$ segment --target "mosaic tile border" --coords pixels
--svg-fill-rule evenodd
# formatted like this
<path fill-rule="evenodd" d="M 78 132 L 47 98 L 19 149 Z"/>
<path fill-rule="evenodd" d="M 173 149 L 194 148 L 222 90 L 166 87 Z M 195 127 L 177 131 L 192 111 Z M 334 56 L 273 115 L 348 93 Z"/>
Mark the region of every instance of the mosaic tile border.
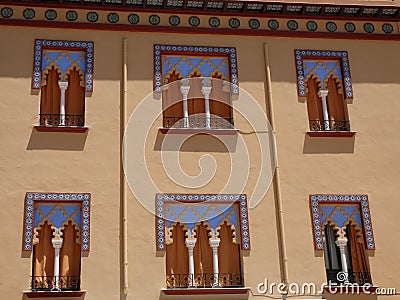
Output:
<path fill-rule="evenodd" d="M 90 211 L 91 193 L 51 193 L 29 192 L 25 194 L 24 213 L 24 231 L 23 235 L 24 237 L 22 251 L 32 251 L 33 247 L 32 242 L 33 242 L 34 206 L 35 202 L 73 202 L 81 204 L 82 214 L 81 243 L 81 252 L 88 252 L 90 249 Z"/>
<path fill-rule="evenodd" d="M 333 58 L 340 59 L 341 63 L 341 67 L 343 80 L 343 84 L 345 92 L 345 100 L 349 100 L 353 98 L 353 93 L 349 62 L 348 57 L 347 51 L 321 50 L 304 50 L 296 49 L 295 52 L 296 69 L 297 79 L 298 96 L 301 98 L 306 98 L 306 91 L 303 60 L 306 58 L 316 59 Z"/>
<path fill-rule="evenodd" d="M 229 60 L 230 77 L 230 81 L 232 84 L 232 93 L 237 95 L 239 92 L 237 62 L 236 48 L 232 47 L 220 47 L 198 46 L 169 45 L 168 45 L 155 44 L 154 47 L 154 92 L 162 92 L 162 64 L 161 57 L 164 52 L 170 54 L 181 54 L 182 56 L 194 54 L 202 54 L 212 56 L 223 55 L 227 55 Z"/>
<path fill-rule="evenodd" d="M 85 84 L 85 92 L 93 92 L 93 76 L 94 54 L 94 43 L 89 41 L 70 41 L 56 40 L 36 39 L 34 47 L 34 60 L 32 78 L 32 84 L 31 88 L 34 90 L 39 90 L 41 87 L 42 53 L 43 49 L 53 49 L 78 50 L 82 50 L 82 49 L 86 51 L 85 57 L 86 61 Z"/>
<path fill-rule="evenodd" d="M 343 195 L 321 194 L 314 194 L 310 196 L 310 207 L 312 222 L 313 233 L 314 247 L 315 250 L 324 250 L 322 232 L 322 226 L 320 218 L 320 204 L 338 203 L 339 204 L 351 203 L 352 204 L 356 203 L 360 205 L 360 211 L 362 218 L 363 228 L 363 233 L 365 242 L 365 246 L 367 250 L 375 250 L 375 241 L 373 233 L 371 217 L 369 206 L 368 197 L 367 195 Z"/>
<path fill-rule="evenodd" d="M 165 251 L 166 249 L 165 225 L 166 225 L 164 205 L 166 201 L 174 201 L 184 203 L 191 203 L 211 201 L 218 201 L 226 203 L 239 203 L 239 219 L 241 234 L 241 250 L 251 250 L 250 244 L 249 223 L 248 216 L 247 195 L 243 194 L 156 194 L 155 200 L 156 212 L 156 251 Z"/>

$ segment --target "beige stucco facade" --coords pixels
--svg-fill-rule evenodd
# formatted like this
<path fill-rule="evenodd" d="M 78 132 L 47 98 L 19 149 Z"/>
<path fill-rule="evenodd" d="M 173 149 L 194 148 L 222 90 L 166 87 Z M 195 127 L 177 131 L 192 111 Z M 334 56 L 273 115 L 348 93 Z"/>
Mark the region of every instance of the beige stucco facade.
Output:
<path fill-rule="evenodd" d="M 155 193 L 147 199 L 139 199 L 127 188 L 128 289 L 126 296 L 123 291 L 123 275 L 121 189 L 121 104 L 124 87 L 123 78 L 123 39 L 127 40 L 127 116 L 131 115 L 153 90 L 154 67 L 153 44 L 164 44 L 224 47 L 236 47 L 239 87 L 251 95 L 265 113 L 270 109 L 274 117 L 277 155 L 289 283 L 315 283 L 317 287 L 326 282 L 323 252 L 314 250 L 309 199 L 310 194 L 368 194 L 376 250 L 367 253 L 374 286 L 400 289 L 398 214 L 397 188 L 400 164 L 400 144 L 397 133 L 400 122 L 400 78 L 397 73 L 400 68 L 400 43 L 396 40 L 370 40 L 286 37 L 174 33 L 48 28 L 21 26 L 2 26 L 0 30 L 1 48 L 0 89 L 2 93 L 0 104 L 1 165 L 0 170 L 2 245 L 0 259 L 0 290 L 2 299 L 28 299 L 22 291 L 28 291 L 32 267 L 32 254 L 21 250 L 24 222 L 24 197 L 27 192 L 91 192 L 90 235 L 90 252 L 81 258 L 81 289 L 87 292 L 81 299 L 195 299 L 196 296 L 165 296 L 162 291 L 165 287 L 165 254 L 156 251 L 155 215 L 140 203 L 154 201 Z M 31 91 L 34 39 L 89 41 L 94 42 L 94 92 L 85 99 L 85 124 L 89 129 L 86 133 L 63 132 L 39 132 L 33 127 L 39 123 L 40 95 Z M 260 152 L 265 150 L 239 111 L 234 112 L 235 127 L 240 131 L 227 139 L 236 146 L 242 138 L 247 148 L 249 163 L 244 159 L 232 166 L 229 162 L 231 155 L 215 137 L 204 135 L 191 137 L 179 154 L 179 161 L 184 171 L 193 176 L 200 172 L 199 162 L 206 153 L 214 158 L 217 172 L 210 182 L 199 188 L 189 189 L 174 182 L 164 170 L 160 145 L 167 136 L 158 130 L 162 125 L 162 104 L 159 100 L 159 114 L 150 128 L 140 123 L 133 126 L 148 132 L 147 140 L 136 141 L 145 145 L 145 158 L 128 156 L 128 160 L 145 161 L 148 172 L 161 193 L 219 194 L 230 179 L 231 168 L 250 171 L 242 192 L 250 199 L 259 179 L 262 164 Z M 353 137 L 309 137 L 307 105 L 298 99 L 294 49 L 348 51 L 354 98 L 347 106 Z M 248 295 L 207 295 L 197 296 L 202 299 L 262 299 L 256 287 L 267 278 L 269 282 L 280 283 L 281 273 L 274 189 L 272 185 L 265 187 L 265 195 L 257 206 L 248 210 L 251 250 L 241 252 L 245 287 L 249 288 Z M 396 299 L 400 296 L 332 295 L 326 293 L 315 297 L 329 299 Z M 272 108 L 268 106 L 265 49 L 269 52 Z M 233 101 L 234 109 L 241 104 Z"/>

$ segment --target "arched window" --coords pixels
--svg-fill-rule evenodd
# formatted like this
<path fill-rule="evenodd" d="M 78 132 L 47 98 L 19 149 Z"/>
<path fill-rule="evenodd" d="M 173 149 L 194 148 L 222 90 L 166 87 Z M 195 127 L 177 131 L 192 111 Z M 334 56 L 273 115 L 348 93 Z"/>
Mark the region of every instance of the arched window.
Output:
<path fill-rule="evenodd" d="M 36 244 L 34 241 L 33 263 L 32 290 L 79 290 L 80 284 L 80 257 L 81 249 L 78 237 L 79 235 L 79 229 L 70 221 L 61 229 L 62 235 L 61 237 L 54 232 L 56 231 L 48 221 L 44 221 L 38 230 Z M 58 274 L 55 274 L 56 270 L 55 265 L 58 264 Z"/>
<path fill-rule="evenodd" d="M 352 100 L 353 96 L 349 65 L 347 52 L 343 51 L 339 51 L 295 50 L 296 59 L 298 94 L 301 101 L 306 101 L 309 120 L 309 126 L 311 131 L 350 131 L 350 125 L 347 107 L 347 102 Z"/>
<path fill-rule="evenodd" d="M 155 45 L 155 91 L 162 91 L 163 101 L 163 128 L 196 128 L 219 129 L 233 129 L 231 94 L 238 94 L 237 81 L 236 54 L 234 48 L 210 48 L 202 47 L 202 51 L 198 51 L 198 47 L 186 47 L 188 51 L 177 50 L 181 47 L 172 47 L 161 45 Z"/>
<path fill-rule="evenodd" d="M 188 252 L 185 244 L 186 232 L 183 227 L 178 222 L 174 227 L 172 231 L 172 243 L 166 246 L 166 264 L 167 286 L 168 288 L 181 287 L 187 287 L 190 283 L 188 261 Z"/>
<path fill-rule="evenodd" d="M 32 90 L 41 93 L 39 126 L 34 126 L 38 130 L 48 131 L 50 127 L 83 127 L 85 124 L 85 95 L 90 95 L 93 90 L 93 52 L 94 48 L 92 42 L 65 41 L 35 40 L 35 52 L 32 82 Z M 83 133 L 84 128 L 71 129 Z"/>
<path fill-rule="evenodd" d="M 350 223 L 344 229 L 345 234 L 340 235 L 334 225 L 327 223 L 324 228 L 324 257 L 327 276 L 328 284 L 356 283 L 362 285 L 373 282 L 371 280 L 367 258 L 365 254 L 364 246 L 360 230 L 357 233 L 356 226 L 358 225 Z"/>

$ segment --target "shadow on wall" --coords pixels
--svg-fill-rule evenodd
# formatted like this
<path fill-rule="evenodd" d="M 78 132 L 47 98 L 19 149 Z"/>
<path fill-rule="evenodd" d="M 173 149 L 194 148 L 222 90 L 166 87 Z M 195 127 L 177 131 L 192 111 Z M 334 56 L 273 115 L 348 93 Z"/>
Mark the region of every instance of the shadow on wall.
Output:
<path fill-rule="evenodd" d="M 36 293 L 30 293 L 29 296 L 25 293 L 23 295 L 21 299 L 22 300 L 29 300 L 33 298 L 35 298 L 39 300 L 48 300 L 50 299 L 67 300 L 71 299 L 76 300 L 84 300 L 85 298 L 85 293 L 82 294 L 84 295 L 78 296 L 68 295 L 68 293 L 71 294 L 71 292 L 51 292 L 46 293 L 42 292 L 38 292 Z M 56 295 L 51 296 L 51 293 L 55 294 L 56 293 L 58 294 Z M 66 294 L 64 298 L 62 293 Z M 41 296 L 41 293 L 46 295 Z"/>
<path fill-rule="evenodd" d="M 77 151 L 82 151 L 84 148 L 88 132 L 82 133 L 53 132 L 39 132 L 33 127 L 31 134 L 26 150 L 54 150 Z"/>
<path fill-rule="evenodd" d="M 180 292 L 175 293 L 171 290 L 170 295 L 166 295 L 165 291 L 160 291 L 160 295 L 159 300 L 170 300 L 168 299 L 175 300 L 179 299 L 186 300 L 207 300 L 211 299 L 228 300 L 249 300 L 249 293 L 247 290 L 240 293 L 229 291 L 224 290 L 224 288 L 218 289 L 213 288 L 207 289 L 209 291 L 202 291 L 202 288 L 194 288 L 192 289 L 184 290 Z M 239 291 L 239 289 L 236 290 Z"/>
<path fill-rule="evenodd" d="M 327 300 L 354 300 L 356 299 L 375 300 L 377 299 L 377 295 L 369 294 L 367 294 L 360 292 L 360 294 L 350 294 L 352 293 L 346 294 L 334 294 L 324 293 L 323 298 Z"/>
<path fill-rule="evenodd" d="M 162 134 L 159 130 L 158 132 L 154 148 L 155 151 L 172 151 L 195 152 L 211 152 L 232 153 L 236 151 L 237 138 L 237 134 L 233 135 L 221 136 L 216 137 L 211 135 L 203 134 L 190 135 L 170 134 Z"/>
<path fill-rule="evenodd" d="M 310 137 L 306 132 L 305 136 L 303 148 L 303 154 L 311 154 L 332 153 L 354 153 L 355 140 L 355 136 L 351 137 Z"/>

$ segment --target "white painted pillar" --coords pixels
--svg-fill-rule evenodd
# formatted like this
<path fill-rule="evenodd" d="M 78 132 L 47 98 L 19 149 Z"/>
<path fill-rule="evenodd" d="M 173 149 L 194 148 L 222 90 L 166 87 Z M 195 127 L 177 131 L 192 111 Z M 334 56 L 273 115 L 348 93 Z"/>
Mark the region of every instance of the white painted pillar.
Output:
<path fill-rule="evenodd" d="M 206 127 L 209 128 L 211 127 L 211 120 L 210 111 L 209 98 L 211 91 L 212 88 L 209 83 L 209 79 L 205 77 L 205 81 L 201 91 L 205 98 L 205 109 L 206 123 Z"/>
<path fill-rule="evenodd" d="M 54 280 L 53 289 L 56 290 L 60 290 L 59 285 L 59 268 L 60 254 L 60 250 L 62 246 L 63 242 L 63 239 L 52 239 L 52 243 L 55 250 L 54 267 Z"/>
<path fill-rule="evenodd" d="M 347 274 L 347 280 L 346 278 L 345 283 L 348 283 L 348 270 L 346 254 L 346 247 L 348 240 L 346 237 L 338 237 L 335 243 L 339 247 L 341 256 L 342 271 Z"/>
<path fill-rule="evenodd" d="M 321 99 L 322 103 L 323 114 L 324 120 L 324 128 L 326 131 L 330 130 L 329 118 L 327 104 L 327 96 L 329 91 L 325 89 L 321 89 L 320 91 L 319 89 L 318 95 Z"/>
<path fill-rule="evenodd" d="M 187 104 L 188 94 L 190 89 L 190 85 L 188 83 L 186 78 L 185 80 L 184 78 L 183 83 L 180 88 L 180 91 L 183 96 L 183 107 L 184 127 L 189 127 L 188 108 L 188 102 Z"/>
<path fill-rule="evenodd" d="M 214 281 L 214 286 L 218 286 L 219 281 L 218 279 L 219 275 L 218 256 L 218 248 L 220 243 L 220 239 L 209 239 L 209 243 L 212 249 L 213 253 L 213 263 Z"/>
<path fill-rule="evenodd" d="M 60 88 L 61 92 L 60 107 L 60 120 L 59 125 L 65 126 L 65 94 L 66 90 L 68 87 L 68 81 L 59 81 L 58 84 Z"/>
<path fill-rule="evenodd" d="M 190 282 L 189 286 L 193 287 L 194 285 L 194 259 L 193 252 L 197 239 L 195 238 L 190 238 L 192 239 L 187 238 L 185 241 L 185 243 L 188 249 L 189 259 L 189 272 Z"/>

